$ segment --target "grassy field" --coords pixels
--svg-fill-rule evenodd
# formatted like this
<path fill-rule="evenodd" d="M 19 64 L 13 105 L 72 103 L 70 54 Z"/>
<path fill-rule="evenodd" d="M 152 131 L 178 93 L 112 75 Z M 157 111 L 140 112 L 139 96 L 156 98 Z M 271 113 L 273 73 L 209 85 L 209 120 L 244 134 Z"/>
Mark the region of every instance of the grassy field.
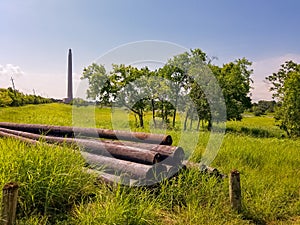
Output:
<path fill-rule="evenodd" d="M 272 116 L 257 117 L 247 114 L 241 122 L 232 121 L 227 123 L 228 132 L 225 136 L 219 152 L 212 165 L 227 175 L 234 167 L 241 172 L 241 179 L 243 203 L 243 209 L 240 215 L 230 208 L 228 193 L 228 179 L 221 181 L 203 174 L 196 170 L 191 170 L 180 174 L 176 182 L 166 181 L 153 191 L 145 188 L 109 187 L 102 185 L 95 186 L 95 177 L 87 174 L 83 171 L 84 160 L 75 148 L 65 146 L 53 148 L 43 144 L 36 146 L 31 146 L 12 139 L 0 139 L 0 161 L 2 166 L 0 172 L 0 182 L 1 186 L 10 181 L 16 181 L 21 185 L 18 212 L 18 224 L 152 224 L 283 224 L 300 224 L 300 139 L 287 139 L 279 128 L 275 126 L 275 122 Z M 122 112 L 115 112 L 111 120 L 111 109 L 95 109 L 91 107 L 72 107 L 68 105 L 58 104 L 50 104 L 34 106 L 30 105 L 16 108 L 0 108 L 0 121 L 62 125 L 71 125 L 107 128 L 130 129 L 135 120 L 133 116 L 129 116 L 129 123 Z M 180 132 L 180 130 L 165 131 L 152 129 L 150 115 L 146 115 L 146 131 L 168 133 L 172 135 L 175 144 L 179 143 L 187 150 L 187 154 L 194 161 L 199 161 L 209 139 L 209 133 L 204 131 L 199 132 L 193 131 Z"/>

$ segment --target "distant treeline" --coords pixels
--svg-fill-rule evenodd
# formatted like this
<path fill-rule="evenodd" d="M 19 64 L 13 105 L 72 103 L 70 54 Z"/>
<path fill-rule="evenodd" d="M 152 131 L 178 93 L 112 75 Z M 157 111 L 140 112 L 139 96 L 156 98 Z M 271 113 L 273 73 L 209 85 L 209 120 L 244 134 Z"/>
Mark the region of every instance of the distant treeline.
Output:
<path fill-rule="evenodd" d="M 47 98 L 46 98 L 36 95 L 31 95 L 25 94 L 17 90 L 13 90 L 12 88 L 6 88 L 8 89 L 2 88 L 0 88 L 0 107 L 15 106 L 22 106 L 28 104 L 40 104 L 56 102 L 59 100 Z"/>
<path fill-rule="evenodd" d="M 276 108 L 276 107 L 280 107 L 280 104 L 279 104 L 274 101 L 261 100 L 257 102 L 259 103 L 253 103 L 252 106 L 251 110 L 254 114 L 255 116 L 259 116 L 264 115 L 268 113 L 274 113 Z"/>

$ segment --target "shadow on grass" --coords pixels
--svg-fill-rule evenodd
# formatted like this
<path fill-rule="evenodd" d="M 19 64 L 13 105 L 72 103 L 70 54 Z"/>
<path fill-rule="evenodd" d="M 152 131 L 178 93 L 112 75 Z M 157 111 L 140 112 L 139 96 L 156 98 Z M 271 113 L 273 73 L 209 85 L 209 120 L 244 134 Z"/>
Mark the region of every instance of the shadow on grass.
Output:
<path fill-rule="evenodd" d="M 258 225 L 267 225 L 267 222 L 261 219 L 255 218 L 255 216 L 247 215 L 242 215 L 242 219 L 244 220 L 251 221 L 253 224 Z"/>
<path fill-rule="evenodd" d="M 259 128 L 255 128 L 241 127 L 240 129 L 236 129 L 231 127 L 227 127 L 226 129 L 226 133 L 233 133 L 246 135 L 259 138 L 270 138 L 274 137 L 281 138 L 284 137 L 277 134 L 274 134 L 274 133 L 264 129 Z"/>

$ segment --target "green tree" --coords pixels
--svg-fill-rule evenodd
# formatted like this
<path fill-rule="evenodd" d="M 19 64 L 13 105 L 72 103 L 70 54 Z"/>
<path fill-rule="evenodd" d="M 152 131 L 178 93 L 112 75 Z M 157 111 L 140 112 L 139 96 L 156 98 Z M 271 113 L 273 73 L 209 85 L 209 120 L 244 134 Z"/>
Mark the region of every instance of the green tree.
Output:
<path fill-rule="evenodd" d="M 150 71 L 147 67 L 139 69 L 131 66 L 119 65 L 113 65 L 112 71 L 108 74 L 102 65 L 93 64 L 84 69 L 82 79 L 88 79 L 89 85 L 87 92 L 87 97 L 98 101 L 102 104 L 114 103 L 126 107 L 139 117 L 139 126 L 144 127 L 143 119 L 145 111 L 151 109 L 154 126 L 156 126 L 155 116 L 157 110 L 160 114 L 162 121 L 167 123 L 172 115 L 172 126 L 175 127 L 177 109 L 180 112 L 185 112 L 186 118 L 184 124 L 186 130 L 188 117 L 190 120 L 190 127 L 192 127 L 193 120 L 198 119 L 198 130 L 200 121 L 205 121 L 208 125 L 209 129 L 212 125 L 212 119 L 222 121 L 224 117 L 224 113 L 220 113 L 224 107 L 222 94 L 217 83 L 219 82 L 225 98 L 227 109 L 229 112 L 227 119 L 240 119 L 244 109 L 251 106 L 251 102 L 249 95 L 251 81 L 250 77 L 252 70 L 247 69 L 251 64 L 248 60 L 242 59 L 226 64 L 222 67 L 211 65 L 212 59 L 209 59 L 205 53 L 199 49 L 195 49 L 188 52 L 175 56 L 168 61 L 163 67 L 156 71 Z M 217 77 L 217 82 L 213 75 Z"/>
<path fill-rule="evenodd" d="M 8 90 L 6 89 L 0 89 L 0 107 L 5 107 L 10 105 L 13 101 L 9 95 Z"/>
<path fill-rule="evenodd" d="M 161 76 L 171 81 L 170 86 L 171 84 L 170 91 L 173 92 L 169 94 L 175 99 L 172 99 L 173 107 L 173 111 L 172 126 L 175 127 L 176 117 L 178 107 L 186 111 L 186 117 L 185 122 L 187 121 L 187 117 L 191 116 L 193 111 L 192 109 L 193 101 L 187 102 L 185 97 L 191 92 L 194 81 L 190 73 L 193 68 L 193 65 L 198 63 L 202 64 L 206 64 L 208 59 L 207 55 L 202 50 L 198 49 L 191 49 L 190 52 L 185 52 L 176 56 L 169 60 L 165 66 L 158 71 Z M 180 102 L 184 104 L 179 105 Z M 186 127 L 186 122 L 185 123 L 184 127 Z"/>
<path fill-rule="evenodd" d="M 173 109 L 174 110 L 173 115 L 172 124 L 174 128 L 175 126 L 176 116 L 180 94 L 180 90 L 185 87 L 185 86 L 187 79 L 187 71 L 185 71 L 182 65 L 184 65 L 188 60 L 188 53 L 184 53 L 184 54 L 179 55 L 168 61 L 168 63 L 162 68 L 158 71 L 159 75 L 164 78 L 170 81 L 169 92 L 169 94 L 174 102 Z M 168 101 L 165 99 L 160 99 L 162 109 L 168 105 L 163 104 L 164 101 L 167 104 Z M 162 118 L 167 122 L 167 115 L 162 114 Z M 169 111 L 165 110 L 164 112 L 166 113 Z"/>
<path fill-rule="evenodd" d="M 95 63 L 93 63 L 93 64 L 84 69 L 83 72 L 81 79 L 87 79 L 88 81 L 89 87 L 87 91 L 87 98 L 94 100 L 96 100 L 102 104 L 107 104 L 110 102 L 110 98 L 112 91 L 112 86 L 111 88 L 109 77 L 103 65 L 99 65 Z"/>
<path fill-rule="evenodd" d="M 258 116 L 263 115 L 267 113 L 274 113 L 275 108 L 276 104 L 276 102 L 274 100 L 272 101 L 261 100 L 257 102 L 259 103 L 254 103 L 251 110 L 252 110 L 255 116 Z"/>
<path fill-rule="evenodd" d="M 168 111 L 172 110 L 173 109 L 168 102 L 163 101 L 168 98 L 166 97 L 169 95 L 170 89 L 167 81 L 158 76 L 158 71 L 156 70 L 154 71 L 150 71 L 148 74 L 147 79 L 147 83 L 150 100 L 150 109 L 152 112 L 152 118 L 155 129 L 157 126 L 156 116 L 161 116 L 162 120 L 162 123 L 167 122 L 168 118 Z M 159 108 L 160 112 L 161 113 L 156 113 L 156 112 Z"/>
<path fill-rule="evenodd" d="M 149 96 L 151 96 L 151 93 L 147 91 L 147 84 L 151 71 L 147 68 L 139 69 L 129 65 L 130 66 L 122 65 L 124 64 L 118 65 L 114 64 L 112 70 L 108 75 L 103 65 L 98 65 L 94 63 L 93 64 L 84 69 L 82 79 L 88 79 L 89 87 L 87 91 L 87 97 L 91 99 L 96 100 L 101 104 L 114 104 L 118 106 L 122 106 L 128 108 L 132 112 L 138 116 L 139 120 L 139 126 L 144 128 L 144 113 L 149 101 Z"/>
<path fill-rule="evenodd" d="M 219 67 L 214 65 L 210 65 L 211 69 L 216 76 L 222 89 L 225 100 L 227 111 L 227 120 L 238 120 L 242 119 L 242 114 L 244 110 L 251 107 L 251 99 L 249 96 L 252 81 L 250 77 L 254 70 L 248 68 L 253 64 L 251 62 L 244 58 L 228 63 L 223 65 L 223 67 Z"/>
<path fill-rule="evenodd" d="M 0 89 L 0 106 L 20 106 L 28 104 L 36 104 L 49 103 L 54 102 L 54 99 L 50 99 L 46 98 L 40 96 L 32 95 L 25 94 L 17 90 L 13 90 L 12 88 L 7 88 L 9 89 Z"/>
<path fill-rule="evenodd" d="M 287 61 L 282 65 L 278 72 L 266 77 L 267 80 L 271 82 L 272 86 L 269 91 L 273 91 L 273 98 L 276 98 L 279 102 L 276 112 L 275 118 L 280 121 L 280 125 L 281 129 L 285 130 L 290 137 L 295 136 L 300 136 L 300 74 L 300 65 L 292 61 Z"/>
<path fill-rule="evenodd" d="M 211 125 L 211 114 L 209 104 L 203 91 L 200 86 L 197 82 L 194 82 L 191 89 L 190 96 L 193 102 L 196 107 L 198 123 L 197 126 L 197 130 L 201 129 L 200 128 L 200 124 L 201 120 L 202 122 L 204 121 L 208 123 L 208 129 L 210 129 Z M 187 126 L 186 121 L 187 118 L 186 117 L 184 124 L 184 128 L 185 130 Z M 187 113 L 187 117 L 188 115 L 189 114 L 193 114 L 194 112 L 190 110 Z M 193 115 L 191 115 L 191 122 L 192 124 L 193 116 Z"/>
<path fill-rule="evenodd" d="M 120 65 L 113 65 L 113 69 L 111 73 L 110 80 L 112 88 L 111 91 L 113 97 L 113 101 L 120 106 L 124 106 L 139 117 L 139 126 L 144 128 L 144 114 L 146 110 L 150 100 L 154 93 L 150 91 L 154 88 L 149 87 L 149 77 L 153 75 L 153 74 L 147 67 L 139 69 L 130 65 L 128 66 L 122 64 Z"/>

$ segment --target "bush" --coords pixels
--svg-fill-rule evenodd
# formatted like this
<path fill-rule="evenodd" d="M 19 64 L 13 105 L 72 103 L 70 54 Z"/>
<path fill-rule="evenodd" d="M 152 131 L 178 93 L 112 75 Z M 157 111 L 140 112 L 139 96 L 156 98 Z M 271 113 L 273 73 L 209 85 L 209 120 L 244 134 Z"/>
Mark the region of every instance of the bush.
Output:
<path fill-rule="evenodd" d="M 19 90 L 14 90 L 11 88 L 7 88 L 9 89 L 0 89 L 0 107 L 13 106 L 22 106 L 28 104 L 38 104 L 51 103 L 55 101 L 52 99 L 45 98 L 40 96 L 32 95 L 26 95 L 21 92 L 17 91 Z"/>

